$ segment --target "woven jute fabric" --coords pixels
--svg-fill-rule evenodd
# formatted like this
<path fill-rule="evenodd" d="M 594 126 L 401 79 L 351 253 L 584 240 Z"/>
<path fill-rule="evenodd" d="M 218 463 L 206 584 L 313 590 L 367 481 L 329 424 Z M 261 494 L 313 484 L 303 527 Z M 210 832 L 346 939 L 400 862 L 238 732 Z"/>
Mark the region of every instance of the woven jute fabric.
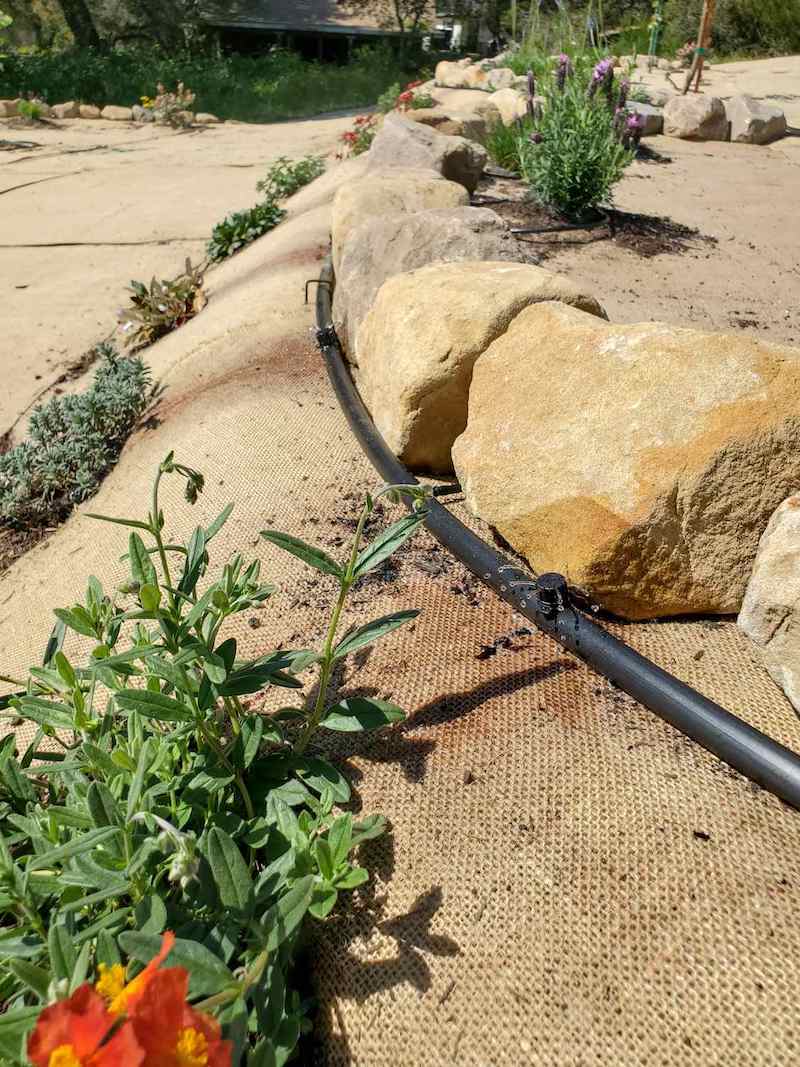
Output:
<path fill-rule="evenodd" d="M 338 740 L 331 751 L 354 782 L 356 810 L 388 815 L 392 833 L 362 849 L 373 879 L 325 923 L 311 925 L 310 978 L 318 996 L 317 1042 L 307 1059 L 323 1067 L 524 1067 L 528 1065 L 787 1065 L 800 1059 L 796 1006 L 800 998 L 800 934 L 797 921 L 800 827 L 797 815 L 690 742 L 530 627 L 424 535 L 353 596 L 346 624 L 407 606 L 422 609 L 418 621 L 358 654 L 335 679 L 340 694 L 387 695 L 409 712 L 407 722 L 379 734 Z M 126 532 L 87 519 L 85 510 L 133 516 L 146 510 L 153 468 L 168 450 L 205 471 L 208 489 L 192 509 L 173 478 L 164 483 L 169 537 L 184 536 L 233 499 L 236 511 L 211 548 L 216 560 L 236 550 L 260 558 L 279 591 L 263 610 L 246 614 L 232 629 L 244 655 L 316 643 L 324 630 L 332 586 L 258 538 L 259 529 L 276 527 L 344 554 L 363 493 L 377 483 L 336 405 L 309 337 L 311 311 L 302 309 L 302 282 L 315 273 L 328 226 L 323 204 L 280 228 L 220 271 L 204 315 L 152 350 L 151 359 L 166 386 L 153 427 L 136 435 L 95 499 L 0 579 L 0 654 L 4 673 L 16 674 L 40 659 L 56 607 L 78 598 L 91 572 L 110 585 L 123 575 Z M 616 628 L 635 647 L 780 741 L 800 750 L 797 718 L 732 622 L 674 622 Z"/>

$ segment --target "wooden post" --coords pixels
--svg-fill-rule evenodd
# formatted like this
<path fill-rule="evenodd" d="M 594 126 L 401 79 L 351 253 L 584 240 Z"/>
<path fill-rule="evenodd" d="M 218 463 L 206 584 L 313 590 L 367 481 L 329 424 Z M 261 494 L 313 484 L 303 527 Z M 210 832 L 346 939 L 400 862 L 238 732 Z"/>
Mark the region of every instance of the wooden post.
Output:
<path fill-rule="evenodd" d="M 697 40 L 697 45 L 693 61 L 684 85 L 683 92 L 685 96 L 693 81 L 695 81 L 695 92 L 699 91 L 700 82 L 703 68 L 705 54 L 710 44 L 713 21 L 716 8 L 716 0 L 704 0 L 703 10 Z"/>

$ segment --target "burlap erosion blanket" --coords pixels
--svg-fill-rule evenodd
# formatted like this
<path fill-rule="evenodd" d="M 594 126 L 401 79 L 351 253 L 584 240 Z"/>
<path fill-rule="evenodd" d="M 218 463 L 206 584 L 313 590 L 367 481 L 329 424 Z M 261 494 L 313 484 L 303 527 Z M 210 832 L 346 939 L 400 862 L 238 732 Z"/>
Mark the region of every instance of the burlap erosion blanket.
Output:
<path fill-rule="evenodd" d="M 338 681 L 342 691 L 387 694 L 410 712 L 407 723 L 365 741 L 347 742 L 337 751 L 354 780 L 361 809 L 386 813 L 394 831 L 364 858 L 377 876 L 352 907 L 315 929 L 311 974 L 320 1002 L 316 1062 L 331 1067 L 521 1067 L 525 1065 L 664 1064 L 782 1065 L 797 1062 L 800 941 L 795 911 L 800 884 L 799 817 L 690 743 L 542 636 L 518 632 L 525 625 L 424 536 L 384 576 L 357 594 L 349 622 L 411 605 L 423 609 L 419 620 L 350 664 Z M 275 526 L 339 552 L 350 536 L 360 495 L 376 481 L 337 408 L 310 337 L 311 311 L 302 307 L 302 282 L 316 274 L 327 239 L 331 190 L 346 170 L 303 192 L 288 222 L 214 274 L 210 303 L 201 316 L 151 350 L 147 357 L 166 388 L 152 421 L 134 437 L 96 498 L 0 579 L 0 658 L 4 672 L 17 673 L 41 657 L 55 606 L 71 604 L 92 572 L 108 583 L 122 572 L 125 532 L 87 519 L 84 510 L 126 515 L 145 511 L 152 470 L 168 450 L 206 472 L 207 491 L 194 511 L 166 486 L 168 529 L 177 535 L 235 500 L 234 516 L 215 544 L 218 559 L 237 549 L 262 559 L 280 594 L 238 630 L 244 654 L 319 637 L 331 588 L 257 538 L 259 529 Z M 627 626 L 624 636 L 641 651 L 783 742 L 800 749 L 797 718 L 731 623 L 701 622 Z"/>

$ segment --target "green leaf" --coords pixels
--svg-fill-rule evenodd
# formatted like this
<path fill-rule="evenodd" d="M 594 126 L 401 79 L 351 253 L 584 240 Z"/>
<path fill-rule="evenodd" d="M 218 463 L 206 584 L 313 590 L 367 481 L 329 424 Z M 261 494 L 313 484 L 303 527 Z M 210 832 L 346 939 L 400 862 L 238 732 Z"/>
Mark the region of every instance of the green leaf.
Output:
<path fill-rule="evenodd" d="M 72 937 L 65 924 L 53 922 L 50 926 L 48 932 L 48 948 L 52 973 L 57 980 L 69 980 L 75 966 L 77 958 Z"/>
<path fill-rule="evenodd" d="M 384 616 L 356 629 L 344 637 L 334 650 L 334 658 L 339 659 L 349 654 L 396 629 L 417 617 L 421 612 L 411 609 Z"/>
<path fill-rule="evenodd" d="M 416 512 L 404 517 L 387 528 L 374 540 L 362 550 L 356 560 L 353 573 L 354 578 L 360 577 L 376 567 L 397 550 L 406 540 L 410 538 L 424 521 L 426 517 L 424 513 Z"/>
<path fill-rule="evenodd" d="M 107 930 L 103 929 L 97 934 L 96 951 L 96 958 L 98 963 L 103 963 L 109 967 L 121 962 L 121 957 L 114 938 Z"/>
<path fill-rule="evenodd" d="M 50 665 L 54 656 L 62 648 L 66 633 L 66 626 L 64 622 L 59 619 L 51 632 L 45 651 L 43 658 L 43 666 L 46 667 Z M 92 633 L 85 636 L 94 636 Z"/>
<path fill-rule="evenodd" d="M 206 550 L 206 532 L 200 527 L 196 527 L 189 542 L 185 566 L 178 587 L 179 591 L 188 595 L 193 593 L 203 569 Z"/>
<path fill-rule="evenodd" d="M 261 531 L 261 537 L 323 573 L 331 575 L 341 579 L 344 575 L 341 567 L 325 552 L 317 547 L 311 546 L 299 539 L 277 531 Z"/>
<path fill-rule="evenodd" d="M 59 675 L 70 689 L 77 687 L 77 678 L 74 669 L 67 658 L 61 650 L 55 654 L 54 661 Z"/>
<path fill-rule="evenodd" d="M 83 607 L 77 605 L 71 610 L 58 608 L 54 609 L 54 613 L 58 620 L 67 626 L 84 636 L 91 637 L 97 637 L 95 628 L 89 615 Z"/>
<path fill-rule="evenodd" d="M 351 847 L 353 832 L 353 816 L 348 812 L 337 817 L 329 828 L 327 839 L 331 854 L 333 867 L 337 868 L 346 860 Z"/>
<path fill-rule="evenodd" d="M 11 1064 L 25 1062 L 24 1047 L 28 1033 L 32 1030 L 42 1009 L 41 1005 L 33 1007 L 12 1008 L 0 1015 L 0 1062 Z"/>
<path fill-rule="evenodd" d="M 12 959 L 9 964 L 11 970 L 19 980 L 44 1002 L 48 1001 L 48 991 L 51 978 L 48 971 L 23 959 Z"/>
<path fill-rule="evenodd" d="M 141 586 L 148 585 L 156 587 L 158 583 L 156 571 L 149 554 L 139 534 L 131 533 L 129 539 L 129 560 L 133 579 Z"/>
<path fill-rule="evenodd" d="M 30 959 L 38 957 L 41 953 L 44 946 L 42 942 L 32 937 L 13 937 L 0 937 L 0 960 L 25 958 Z"/>
<path fill-rule="evenodd" d="M 315 844 L 315 852 L 321 875 L 327 881 L 332 881 L 334 873 L 334 866 L 330 847 L 327 841 L 323 838 L 318 838 Z"/>
<path fill-rule="evenodd" d="M 118 707 L 123 711 L 136 712 L 154 719 L 171 722 L 183 722 L 190 721 L 192 717 L 189 708 L 179 701 L 160 693 L 152 693 L 146 690 L 125 689 L 115 693 L 115 699 Z"/>
<path fill-rule="evenodd" d="M 215 536 L 224 525 L 232 512 L 234 507 L 234 503 L 229 503 L 211 524 L 205 529 L 205 539 L 207 544 Z"/>
<path fill-rule="evenodd" d="M 379 814 L 375 814 L 365 818 L 354 825 L 351 848 L 365 841 L 377 838 L 381 836 L 386 832 L 387 826 L 387 821 L 385 817 Z"/>
<path fill-rule="evenodd" d="M 90 762 L 106 774 L 113 777 L 120 773 L 120 768 L 116 765 L 110 755 L 95 745 L 90 742 L 84 742 L 83 746 L 83 752 Z"/>
<path fill-rule="evenodd" d="M 116 800 L 108 787 L 100 781 L 92 781 L 87 792 L 87 805 L 92 818 L 97 827 L 103 827 L 121 825 L 121 814 Z"/>
<path fill-rule="evenodd" d="M 267 932 L 266 942 L 264 948 L 271 953 L 277 950 L 295 931 L 299 927 L 309 908 L 314 894 L 314 877 L 309 875 L 301 879 L 265 913 L 262 923 Z"/>
<path fill-rule="evenodd" d="M 294 760 L 294 765 L 303 782 L 321 795 L 325 790 L 329 790 L 334 800 L 342 804 L 346 803 L 350 798 L 351 792 L 348 780 L 335 766 L 327 761 L 317 757 L 304 757 Z"/>
<path fill-rule="evenodd" d="M 74 837 L 71 841 L 31 858 L 28 867 L 29 871 L 48 869 L 57 864 L 62 864 L 67 860 L 96 848 L 104 841 L 116 836 L 119 831 L 117 827 L 108 827 L 91 830 L 84 834 Z"/>
<path fill-rule="evenodd" d="M 136 528 L 151 532 L 149 525 L 147 523 L 136 520 L 111 517 L 96 513 L 86 513 L 86 517 L 119 525 Z"/>
<path fill-rule="evenodd" d="M 74 725 L 72 711 L 67 705 L 57 702 L 31 696 L 24 696 L 19 699 L 19 707 L 24 717 L 45 726 L 51 726 L 55 729 L 62 730 L 72 730 Z"/>
<path fill-rule="evenodd" d="M 135 912 L 137 927 L 140 932 L 146 934 L 161 934 L 167 926 L 167 909 L 161 897 L 153 893 L 145 897 L 136 905 Z"/>
<path fill-rule="evenodd" d="M 91 942 L 87 941 L 83 945 L 79 954 L 69 982 L 69 992 L 72 993 L 84 982 L 87 976 L 90 956 L 93 946 Z"/>
<path fill-rule="evenodd" d="M 144 781 L 144 777 L 151 763 L 151 752 L 152 748 L 151 739 L 147 739 L 141 747 L 136 767 L 129 791 L 127 803 L 127 817 L 129 822 L 138 809 L 140 797 Z"/>
<path fill-rule="evenodd" d="M 208 834 L 205 853 L 208 860 L 221 902 L 223 906 L 245 913 L 251 909 L 253 898 L 253 885 L 249 870 L 236 844 L 230 836 L 218 827 L 213 827 Z"/>
<path fill-rule="evenodd" d="M 220 958 L 199 942 L 178 938 L 167 958 L 166 965 L 185 967 L 190 976 L 189 993 L 192 998 L 212 995 L 227 987 L 235 985 L 234 976 Z M 119 945 L 126 954 L 143 963 L 148 963 L 159 951 L 162 939 L 159 935 L 127 930 L 118 936 Z"/>
<path fill-rule="evenodd" d="M 352 868 L 340 877 L 336 878 L 335 883 L 339 889 L 351 890 L 367 882 L 369 878 L 369 872 L 364 868 L 357 867 Z"/>
<path fill-rule="evenodd" d="M 341 701 L 332 707 L 320 725 L 330 730 L 341 732 L 354 732 L 374 730 L 400 721 L 405 718 L 405 713 L 398 707 L 388 702 L 376 698 L 352 697 Z"/>
<path fill-rule="evenodd" d="M 162 597 L 161 591 L 156 585 L 150 584 L 143 584 L 139 591 L 139 600 L 144 610 L 148 612 L 156 612 L 160 605 Z"/>

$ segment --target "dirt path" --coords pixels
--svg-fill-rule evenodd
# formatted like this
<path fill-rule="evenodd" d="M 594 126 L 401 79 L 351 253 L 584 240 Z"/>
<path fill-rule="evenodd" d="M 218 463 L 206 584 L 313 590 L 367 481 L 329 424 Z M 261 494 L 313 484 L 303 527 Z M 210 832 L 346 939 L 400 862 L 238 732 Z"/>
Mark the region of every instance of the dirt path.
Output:
<path fill-rule="evenodd" d="M 258 200 L 255 185 L 276 157 L 329 153 L 351 119 L 340 114 L 306 121 L 260 125 L 232 123 L 183 132 L 104 121 L 65 121 L 28 129 L 0 121 L 0 140 L 36 142 L 37 148 L 0 151 L 0 368 L 5 382 L 0 401 L 0 435 L 90 346 L 114 329 L 116 309 L 125 302 L 125 288 L 132 278 L 147 280 L 154 274 L 166 277 L 178 272 L 187 256 L 199 262 L 212 227 L 229 212 L 250 206 Z"/>

